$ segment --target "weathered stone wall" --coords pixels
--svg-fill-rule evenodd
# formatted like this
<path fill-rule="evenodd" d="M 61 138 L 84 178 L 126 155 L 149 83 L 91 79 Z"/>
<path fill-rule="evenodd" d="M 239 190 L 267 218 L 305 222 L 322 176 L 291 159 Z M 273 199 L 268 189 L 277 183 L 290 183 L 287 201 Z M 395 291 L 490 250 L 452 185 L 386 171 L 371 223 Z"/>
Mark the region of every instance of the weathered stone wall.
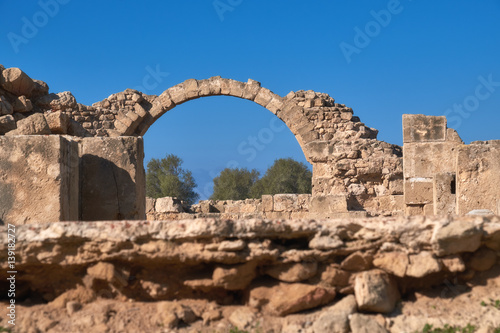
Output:
<path fill-rule="evenodd" d="M 375 215 L 396 209 L 401 200 L 398 196 L 402 195 L 402 164 L 400 147 L 376 140 L 378 130 L 365 126 L 353 113 L 352 109 L 338 103 L 328 95 L 310 90 L 291 92 L 286 96 L 282 97 L 265 88 L 258 82 L 250 79 L 247 83 L 219 77 L 214 77 L 204 80 L 191 79 L 168 89 L 159 96 L 147 95 L 132 89 L 127 89 L 91 106 L 79 104 L 70 92 L 49 94 L 48 85 L 41 81 L 33 80 L 19 69 L 0 67 L 0 94 L 1 98 L 0 121 L 0 134 L 10 135 L 21 134 L 33 135 L 44 134 L 70 134 L 76 136 L 142 136 L 157 119 L 176 106 L 193 99 L 207 96 L 224 95 L 238 97 L 252 101 L 268 109 L 285 123 L 295 136 L 303 151 L 306 158 L 313 166 L 313 196 L 347 195 L 349 210 L 367 210 L 369 215 Z"/>
<path fill-rule="evenodd" d="M 149 221 L 206 218 L 235 219 L 263 218 L 272 219 L 345 218 L 350 217 L 366 217 L 367 213 L 363 211 L 349 211 L 346 195 L 314 196 L 307 194 L 278 194 L 274 195 L 263 195 L 261 199 L 231 200 L 205 200 L 191 206 L 186 205 L 176 198 L 168 197 L 155 199 L 146 197 L 146 217 Z M 399 215 L 396 211 L 395 215 Z"/>
<path fill-rule="evenodd" d="M 145 219 L 145 178 L 143 164 L 144 156 L 142 138 L 129 137 L 109 138 L 84 138 L 56 135 L 38 136 L 0 136 L 0 223 L 5 224 L 31 224 L 62 221 L 96 220 Z"/>
<path fill-rule="evenodd" d="M 474 210 L 488 210 L 493 214 L 500 214 L 498 206 L 500 195 L 500 141 L 473 142 L 469 145 L 465 145 L 455 130 L 447 127 L 447 121 L 445 116 L 403 115 L 403 136 L 404 142 L 403 151 L 404 187 L 405 209 L 406 215 L 442 215 L 453 214 L 464 215 Z"/>
<path fill-rule="evenodd" d="M 353 302 L 352 310 L 340 317 L 316 318 L 312 332 L 333 332 L 321 327 L 330 321 L 349 326 L 349 315 L 357 312 L 390 314 L 380 325 L 388 327 L 402 309 L 395 309 L 398 299 L 411 296 L 414 290 L 422 291 L 442 283 L 465 285 L 475 276 L 490 270 L 498 272 L 500 248 L 500 217 L 405 217 L 328 220 L 233 220 L 201 219 L 165 222 L 112 222 L 58 223 L 16 227 L 17 264 L 16 299 L 20 302 L 27 297 L 48 302 L 51 309 L 78 309 L 83 305 L 102 298 L 132 301 L 177 301 L 156 303 L 164 308 L 159 322 L 171 329 L 182 323 L 209 322 L 209 311 L 232 305 L 246 305 L 245 311 L 276 316 L 284 316 L 334 303 Z M 201 310 L 189 320 L 174 309 L 178 301 L 190 299 L 211 301 L 214 307 Z M 0 285 L 7 285 L 7 231 L 4 225 L 0 230 Z M 492 323 L 497 312 L 483 315 L 479 324 Z M 77 323 L 72 320 L 72 331 L 83 331 L 77 325 L 91 325 L 88 320 Z M 52 323 L 53 327 L 70 324 L 66 320 Z M 220 314 L 210 318 L 215 321 L 222 319 Z M 167 317 L 167 307 L 172 310 Z"/>

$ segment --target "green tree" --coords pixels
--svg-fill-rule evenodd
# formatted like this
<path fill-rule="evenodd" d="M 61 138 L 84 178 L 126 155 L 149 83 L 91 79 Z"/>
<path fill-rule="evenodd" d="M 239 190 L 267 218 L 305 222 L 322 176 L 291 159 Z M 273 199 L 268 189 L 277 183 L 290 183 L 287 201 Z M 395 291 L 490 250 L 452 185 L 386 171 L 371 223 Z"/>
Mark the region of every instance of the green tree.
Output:
<path fill-rule="evenodd" d="M 254 169 L 250 171 L 245 168 L 233 168 L 235 169 L 226 168 L 213 180 L 214 184 L 214 191 L 210 199 L 215 200 L 241 200 L 249 198 L 251 188 L 257 180 L 259 176 L 259 172 Z"/>
<path fill-rule="evenodd" d="M 171 154 L 161 159 L 151 159 L 147 165 L 146 182 L 146 194 L 148 197 L 157 198 L 169 196 L 178 198 L 190 205 L 194 203 L 200 197 L 194 190 L 196 184 L 191 172 L 182 168 L 181 166 L 184 161 L 175 155 Z"/>
<path fill-rule="evenodd" d="M 277 159 L 271 167 L 266 171 L 265 175 L 254 184 L 250 191 L 250 196 L 256 198 L 260 197 L 265 194 L 295 193 L 300 194 L 311 193 L 312 189 L 312 173 L 305 164 L 294 160 L 290 158 L 284 159 Z"/>

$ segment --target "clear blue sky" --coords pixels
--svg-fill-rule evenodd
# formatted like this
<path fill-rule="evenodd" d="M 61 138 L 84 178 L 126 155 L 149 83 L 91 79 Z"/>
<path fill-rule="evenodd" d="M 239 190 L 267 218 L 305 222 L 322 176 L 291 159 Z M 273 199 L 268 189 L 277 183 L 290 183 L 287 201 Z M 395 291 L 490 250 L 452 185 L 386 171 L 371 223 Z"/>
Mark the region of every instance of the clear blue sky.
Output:
<path fill-rule="evenodd" d="M 145 93 L 156 94 L 189 78 L 202 79 L 217 75 L 244 81 L 251 77 L 281 96 L 292 90 L 309 89 L 328 93 L 340 103 L 348 105 L 367 125 L 380 130 L 379 139 L 402 145 L 401 114 L 408 113 L 449 116 L 449 126 L 456 128 L 464 141 L 499 139 L 500 111 L 500 0 L 467 1 L 463 0 L 432 1 L 428 0 L 298 1 L 231 0 L 205 1 L 79 1 L 75 0 L 19 1 L 0 0 L 0 63 L 7 67 L 20 67 L 32 77 L 46 81 L 53 92 L 71 91 L 80 103 L 91 104 L 127 88 L 143 87 Z M 184 159 L 184 167 L 193 171 L 203 198 L 210 194 L 211 179 L 225 167 L 235 165 L 265 171 L 275 158 L 290 157 L 305 162 L 300 146 L 288 129 L 278 130 L 269 111 L 251 102 L 230 97 L 210 97 L 189 102 L 170 111 L 154 124 L 145 136 L 146 162 L 153 157 L 160 158 L 171 152 Z M 260 133 L 265 142 L 252 150 L 249 137 L 258 137 Z M 143 83 L 150 71 L 158 71 L 157 80 Z"/>

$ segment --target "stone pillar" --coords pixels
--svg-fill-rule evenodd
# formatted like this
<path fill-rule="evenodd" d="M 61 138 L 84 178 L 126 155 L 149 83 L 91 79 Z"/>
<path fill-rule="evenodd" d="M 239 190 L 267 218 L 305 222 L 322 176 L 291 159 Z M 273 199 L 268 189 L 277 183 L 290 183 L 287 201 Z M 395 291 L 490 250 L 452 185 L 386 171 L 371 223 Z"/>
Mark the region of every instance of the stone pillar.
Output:
<path fill-rule="evenodd" d="M 79 178 L 78 144 L 70 139 L 58 135 L 38 136 L 0 136 L 0 223 L 16 225 L 78 220 L 78 188 Z"/>
<path fill-rule="evenodd" d="M 80 151 L 81 165 L 80 171 L 81 183 L 80 193 L 81 197 L 81 210 L 80 219 L 84 221 L 107 220 L 128 220 L 145 219 L 145 174 L 143 164 L 144 154 L 142 137 L 90 137 L 82 139 Z"/>
<path fill-rule="evenodd" d="M 462 142 L 457 133 L 452 129 L 448 129 L 446 117 L 442 116 L 408 115 L 403 116 L 403 162 L 405 211 L 405 215 L 423 215 L 446 214 L 454 211 L 454 196 L 444 200 L 440 199 L 442 193 L 433 193 L 437 190 L 442 191 L 444 187 L 439 184 L 445 172 L 454 178 L 456 170 L 457 151 Z M 453 179 L 449 179 L 450 186 Z"/>

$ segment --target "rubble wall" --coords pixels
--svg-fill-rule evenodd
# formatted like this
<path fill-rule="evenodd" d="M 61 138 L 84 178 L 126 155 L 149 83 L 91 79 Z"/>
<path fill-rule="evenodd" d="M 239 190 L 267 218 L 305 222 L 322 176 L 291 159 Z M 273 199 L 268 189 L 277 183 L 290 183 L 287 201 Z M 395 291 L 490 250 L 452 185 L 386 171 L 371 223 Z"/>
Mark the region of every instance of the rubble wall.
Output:
<path fill-rule="evenodd" d="M 336 303 L 348 297 L 360 313 L 392 313 L 400 297 L 444 283 L 466 284 L 477 274 L 498 269 L 500 249 L 500 217 L 425 217 L 421 216 L 328 220 L 270 220 L 256 219 L 240 220 L 198 219 L 166 222 L 128 221 L 57 223 L 16 227 L 17 278 L 16 293 L 18 302 L 28 299 L 48 302 L 51 309 L 77 308 L 75 303 L 82 305 L 101 299 L 113 299 L 132 302 L 170 301 L 175 303 L 157 303 L 162 306 L 175 306 L 176 302 L 189 299 L 210 301 L 218 306 L 245 305 L 254 311 L 280 317 Z M 0 225 L 0 285 L 7 288 L 7 229 Z M 164 325 L 173 328 L 178 324 L 197 321 L 210 315 L 200 312 L 189 321 L 181 315 L 159 318 Z"/>

